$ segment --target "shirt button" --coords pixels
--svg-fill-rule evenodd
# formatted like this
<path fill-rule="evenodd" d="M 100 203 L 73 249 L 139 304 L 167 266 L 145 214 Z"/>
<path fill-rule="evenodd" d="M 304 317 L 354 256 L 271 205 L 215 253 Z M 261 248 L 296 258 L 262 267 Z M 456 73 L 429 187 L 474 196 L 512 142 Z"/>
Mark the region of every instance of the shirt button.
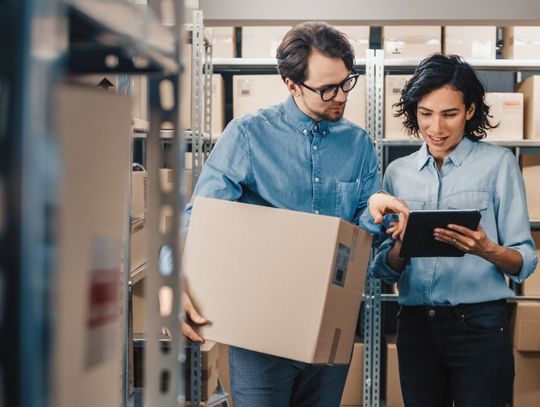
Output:
<path fill-rule="evenodd" d="M 314 181 L 316 182 L 314 183 L 319 183 L 320 181 L 321 180 L 317 177 L 315 177 Z"/>
<path fill-rule="evenodd" d="M 303 134 L 307 135 L 308 131 L 309 130 L 305 129 L 303 130 Z"/>
<path fill-rule="evenodd" d="M 317 151 L 318 150 L 318 146 L 316 145 L 314 145 L 313 148 L 313 150 Z"/>
<path fill-rule="evenodd" d="M 436 315 L 436 311 L 433 309 L 429 309 L 428 312 L 429 317 L 434 317 Z"/>
<path fill-rule="evenodd" d="M 318 215 L 319 213 L 320 215 L 320 211 L 319 210 L 315 210 L 314 213 Z"/>
<path fill-rule="evenodd" d="M 323 135 L 326 135 L 327 133 L 327 131 L 323 131 Z"/>

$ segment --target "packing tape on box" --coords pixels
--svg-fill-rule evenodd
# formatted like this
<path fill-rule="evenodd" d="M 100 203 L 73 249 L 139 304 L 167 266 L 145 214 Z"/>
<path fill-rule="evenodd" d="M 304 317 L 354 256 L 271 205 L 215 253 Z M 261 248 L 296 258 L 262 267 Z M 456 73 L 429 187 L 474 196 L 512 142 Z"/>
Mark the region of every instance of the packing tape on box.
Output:
<path fill-rule="evenodd" d="M 332 342 L 329 359 L 330 364 L 335 364 L 335 361 L 340 340 L 341 334 L 341 329 L 337 328 L 335 328 L 334 336 Z"/>

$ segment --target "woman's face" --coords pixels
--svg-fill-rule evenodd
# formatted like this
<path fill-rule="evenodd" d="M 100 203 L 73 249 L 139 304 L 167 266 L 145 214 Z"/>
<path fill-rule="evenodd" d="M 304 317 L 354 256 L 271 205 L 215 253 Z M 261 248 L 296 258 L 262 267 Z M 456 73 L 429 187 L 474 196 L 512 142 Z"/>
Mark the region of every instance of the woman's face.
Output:
<path fill-rule="evenodd" d="M 466 123 L 474 114 L 476 106 L 472 105 L 467 111 L 465 106 L 462 93 L 449 86 L 443 86 L 425 95 L 419 100 L 416 111 L 419 130 L 427 145 L 429 152 L 439 164 L 459 144 L 463 137 Z"/>

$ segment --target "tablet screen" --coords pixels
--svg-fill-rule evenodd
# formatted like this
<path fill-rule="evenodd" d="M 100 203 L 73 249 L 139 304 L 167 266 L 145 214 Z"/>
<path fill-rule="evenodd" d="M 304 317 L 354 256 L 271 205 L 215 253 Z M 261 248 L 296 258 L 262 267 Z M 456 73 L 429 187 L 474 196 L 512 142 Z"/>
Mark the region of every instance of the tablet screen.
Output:
<path fill-rule="evenodd" d="M 481 216 L 479 211 L 474 209 L 466 210 L 411 210 L 409 216 L 400 252 L 400 257 L 459 257 L 464 255 L 464 252 L 449 244 L 437 241 L 433 238 L 433 230 L 436 228 L 447 228 L 447 224 L 455 224 L 464 226 L 470 229 L 476 230 Z"/>

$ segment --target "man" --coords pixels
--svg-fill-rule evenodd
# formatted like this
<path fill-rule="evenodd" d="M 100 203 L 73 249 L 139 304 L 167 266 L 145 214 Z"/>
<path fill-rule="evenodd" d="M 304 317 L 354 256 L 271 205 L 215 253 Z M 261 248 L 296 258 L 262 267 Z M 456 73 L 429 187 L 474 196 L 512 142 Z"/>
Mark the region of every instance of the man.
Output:
<path fill-rule="evenodd" d="M 295 27 L 287 33 L 277 51 L 278 69 L 291 95 L 285 102 L 232 121 L 225 130 L 205 165 L 193 194 L 222 199 L 340 217 L 369 229 L 369 215 L 378 224 L 385 213 L 400 213 L 400 221 L 388 230 L 395 235 L 402 232 L 408 211 L 404 204 L 390 195 L 376 192 L 380 190 L 380 181 L 377 173 L 378 163 L 371 139 L 364 130 L 343 118 L 348 92 L 354 88 L 359 76 L 353 70 L 354 57 L 350 44 L 342 33 L 324 23 L 308 22 Z M 339 406 L 348 366 L 331 366 L 311 365 L 242 349 L 230 347 L 230 362 L 233 399 L 236 407 Z M 206 321 L 193 308 L 188 296 L 184 294 L 184 305 L 187 314 L 193 323 L 203 325 Z M 182 330 L 190 340 L 203 341 L 186 322 Z M 188 220 L 192 207 L 191 203 L 185 208 Z"/>

